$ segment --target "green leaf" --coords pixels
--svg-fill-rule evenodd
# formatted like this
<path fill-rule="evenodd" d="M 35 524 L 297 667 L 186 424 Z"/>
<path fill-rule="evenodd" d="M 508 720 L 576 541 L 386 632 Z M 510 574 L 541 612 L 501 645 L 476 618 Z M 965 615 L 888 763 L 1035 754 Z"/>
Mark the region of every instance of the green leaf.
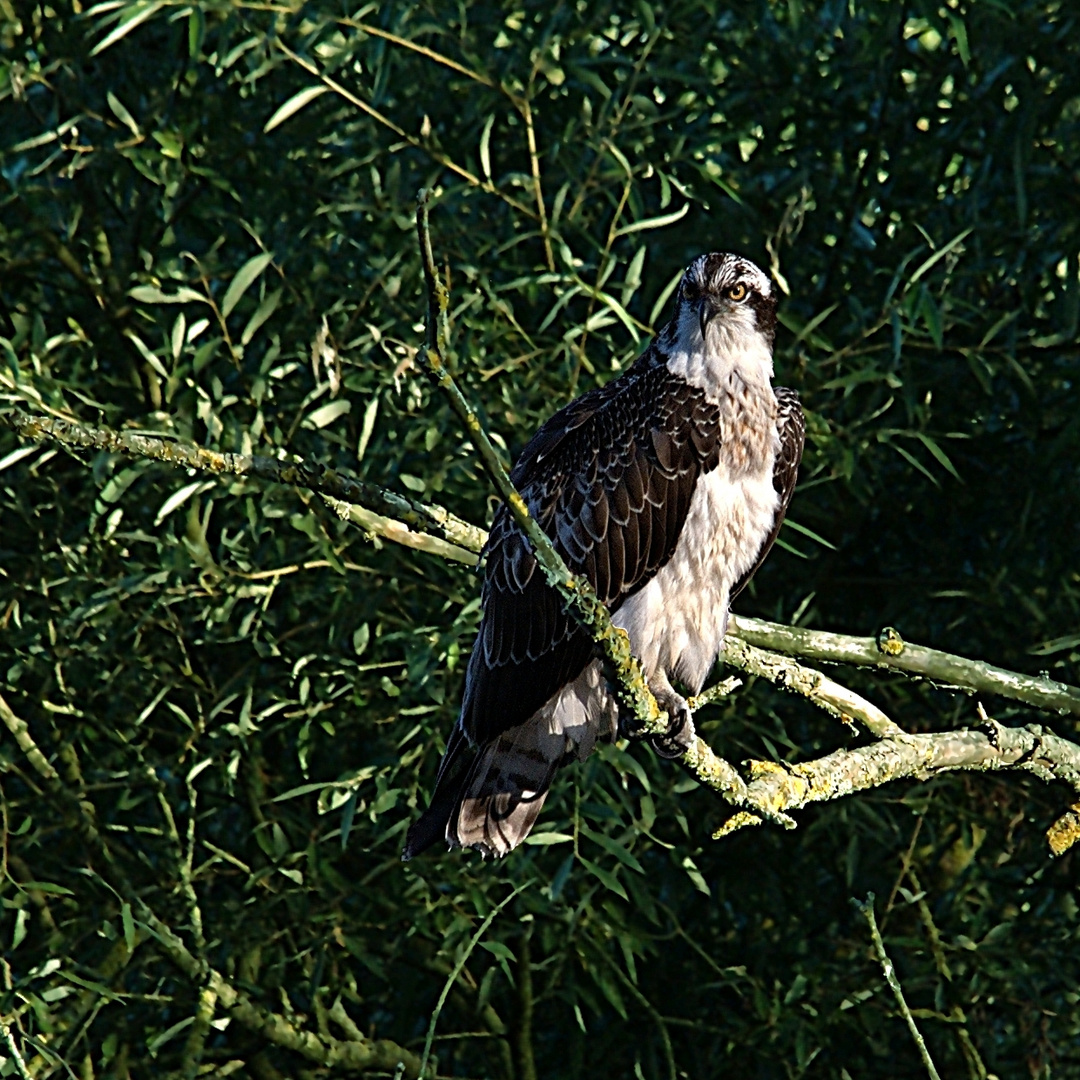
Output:
<path fill-rule="evenodd" d="M 668 214 L 641 220 L 618 229 L 614 235 L 618 237 L 632 234 L 641 231 L 661 228 L 679 221 L 688 213 L 690 205 L 687 201 L 680 210 Z"/>
<path fill-rule="evenodd" d="M 29 911 L 25 908 L 20 908 L 16 911 L 11 948 L 13 951 L 20 945 L 25 938 L 27 933 L 27 926 L 29 918 Z"/>
<path fill-rule="evenodd" d="M 359 796 L 359 788 L 355 788 L 350 795 L 343 809 L 340 841 L 342 852 L 346 849 L 356 812 Z"/>
<path fill-rule="evenodd" d="M 943 246 L 936 251 L 919 266 L 909 279 L 909 285 L 913 285 L 938 262 L 961 243 L 969 235 L 974 231 L 974 227 L 968 227 Z"/>
<path fill-rule="evenodd" d="M 136 944 L 136 931 L 130 903 L 124 901 L 121 906 L 121 915 L 124 938 L 129 953 L 134 951 Z"/>
<path fill-rule="evenodd" d="M 920 462 L 911 453 L 891 439 L 887 440 L 887 444 L 891 447 L 915 468 L 929 479 L 936 486 L 940 486 L 936 477 Z"/>
<path fill-rule="evenodd" d="M 41 446 L 37 444 L 33 444 L 21 447 L 18 447 L 0 459 L 0 473 L 6 469 L 27 457 L 41 450 Z"/>
<path fill-rule="evenodd" d="M 490 154 L 490 141 L 492 129 L 495 121 L 495 117 L 493 113 L 486 121 L 481 137 L 479 149 L 482 170 L 485 177 L 489 182 L 493 182 Z"/>
<path fill-rule="evenodd" d="M 699 891 L 707 896 L 711 896 L 711 889 L 698 869 L 692 858 L 687 855 L 682 861 L 682 866 L 695 887 Z"/>
<path fill-rule="evenodd" d="M 263 129 L 264 133 L 270 132 L 314 100 L 329 91 L 329 87 L 322 85 L 316 85 L 304 89 L 296 93 L 279 107 L 265 124 Z"/>
<path fill-rule="evenodd" d="M 148 20 L 166 4 L 161 0 L 154 0 L 149 3 L 137 3 L 109 34 L 90 51 L 90 56 L 96 56 L 117 42 L 142 23 Z"/>
<path fill-rule="evenodd" d="M 823 546 L 831 550 L 838 550 L 836 546 L 828 541 L 812 530 L 798 523 L 789 517 L 785 517 L 783 525 L 792 529 L 812 539 Z"/>
<path fill-rule="evenodd" d="M 958 53 L 965 67 L 969 66 L 971 57 L 966 27 L 963 16 L 949 11 L 948 16 L 951 32 L 957 46 Z"/>
<path fill-rule="evenodd" d="M 557 832 L 544 832 L 542 833 L 533 833 L 528 836 L 525 841 L 526 844 L 538 846 L 549 846 L 573 841 L 573 836 L 569 834 Z"/>
<path fill-rule="evenodd" d="M 168 294 L 156 286 L 137 286 L 128 291 L 128 295 L 137 301 L 147 303 L 162 303 L 169 304 L 173 303 L 208 302 L 206 296 L 188 287 L 180 287 L 175 294 Z"/>
<path fill-rule="evenodd" d="M 167 370 L 160 358 L 155 355 L 134 331 L 126 330 L 124 333 L 127 338 L 133 342 L 137 349 L 150 366 L 160 375 L 167 380 L 169 375 Z"/>
<path fill-rule="evenodd" d="M 362 424 L 360 437 L 358 442 L 356 458 L 357 463 L 362 460 L 369 444 L 373 432 L 379 406 L 379 395 L 374 395 L 365 408 Z"/>
<path fill-rule="evenodd" d="M 682 278 L 683 271 L 679 270 L 673 275 L 659 295 L 651 311 L 649 318 L 649 322 L 650 326 L 655 326 L 658 319 L 671 296 L 674 292 Z"/>
<path fill-rule="evenodd" d="M 25 892 L 35 891 L 47 894 L 66 896 L 73 896 L 74 894 L 70 889 L 50 882 L 40 881 L 26 881 L 28 882 L 17 883 L 17 887 L 21 890 Z"/>
<path fill-rule="evenodd" d="M 344 398 L 325 404 L 307 416 L 304 421 L 304 427 L 324 428 L 342 416 L 350 411 L 350 402 Z"/>
<path fill-rule="evenodd" d="M 617 877 L 617 870 L 613 872 L 607 870 L 594 863 L 583 856 L 579 856 L 580 863 L 603 884 L 605 888 L 627 901 L 628 897 L 624 887 Z"/>
<path fill-rule="evenodd" d="M 152 1057 L 156 1057 L 157 1053 L 163 1046 L 193 1023 L 195 1018 L 194 1016 L 189 1016 L 175 1024 L 149 1042 L 147 1048 Z"/>
<path fill-rule="evenodd" d="M 241 336 L 241 344 L 248 345 L 258 330 L 272 315 L 278 306 L 284 290 L 280 288 L 267 294 L 249 321 Z"/>
<path fill-rule="evenodd" d="M 963 482 L 959 474 L 951 461 L 936 441 L 932 437 L 921 432 L 916 432 L 916 437 L 919 438 L 930 452 L 948 472 L 958 480 Z"/>
<path fill-rule="evenodd" d="M 221 307 L 222 315 L 227 318 L 246 291 L 263 272 L 273 259 L 273 254 L 268 252 L 253 257 L 244 264 L 237 273 L 230 284 L 223 299 Z"/>
<path fill-rule="evenodd" d="M 139 136 L 140 132 L 137 124 L 129 111 L 110 90 L 106 95 L 106 99 L 109 106 L 118 119 L 128 127 L 135 136 Z"/>
<path fill-rule="evenodd" d="M 804 338 L 809 339 L 815 329 L 828 318 L 839 305 L 838 303 L 834 303 L 810 319 L 798 332 L 792 345 L 798 345 Z"/>
<path fill-rule="evenodd" d="M 213 486 L 213 482 L 201 481 L 195 481 L 186 485 L 175 492 L 163 503 L 155 518 L 154 524 L 158 525 L 175 510 L 181 506 L 194 494 Z"/>
<path fill-rule="evenodd" d="M 636 857 L 620 843 L 605 834 L 596 832 L 584 825 L 580 825 L 580 830 L 582 834 L 604 849 L 629 868 L 637 873 L 644 874 L 644 869 Z"/>

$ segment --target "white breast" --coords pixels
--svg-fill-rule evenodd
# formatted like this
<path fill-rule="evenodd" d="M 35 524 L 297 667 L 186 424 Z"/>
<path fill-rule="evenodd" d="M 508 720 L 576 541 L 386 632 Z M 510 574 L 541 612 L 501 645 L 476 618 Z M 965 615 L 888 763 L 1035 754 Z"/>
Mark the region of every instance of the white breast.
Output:
<path fill-rule="evenodd" d="M 779 499 L 772 480 L 776 449 L 774 445 L 763 469 L 733 477 L 725 462 L 698 481 L 685 522 L 672 558 L 643 589 L 623 603 L 613 615 L 613 622 L 627 631 L 633 650 L 643 663 L 647 677 L 659 670 L 678 678 L 694 694 L 699 693 L 720 651 L 727 622 L 730 589 L 753 564 L 775 520 Z"/>

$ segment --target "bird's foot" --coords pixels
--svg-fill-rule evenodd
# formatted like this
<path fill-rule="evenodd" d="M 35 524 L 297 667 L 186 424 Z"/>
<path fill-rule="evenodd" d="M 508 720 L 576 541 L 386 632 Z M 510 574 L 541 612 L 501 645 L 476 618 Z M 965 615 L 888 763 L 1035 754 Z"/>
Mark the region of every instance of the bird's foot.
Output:
<path fill-rule="evenodd" d="M 662 689 L 653 692 L 658 705 L 668 715 L 668 730 L 661 734 L 647 734 L 632 713 L 620 709 L 618 725 L 618 733 L 621 738 L 636 739 L 647 739 L 657 754 L 666 759 L 679 759 L 687 750 L 696 736 L 690 708 L 686 700 L 672 689 Z"/>
<path fill-rule="evenodd" d="M 668 729 L 665 733 L 650 735 L 649 741 L 657 755 L 666 759 L 679 759 L 688 750 L 696 735 L 691 711 L 685 698 L 672 689 L 664 689 L 654 694 L 660 708 L 666 712 L 668 717 Z"/>

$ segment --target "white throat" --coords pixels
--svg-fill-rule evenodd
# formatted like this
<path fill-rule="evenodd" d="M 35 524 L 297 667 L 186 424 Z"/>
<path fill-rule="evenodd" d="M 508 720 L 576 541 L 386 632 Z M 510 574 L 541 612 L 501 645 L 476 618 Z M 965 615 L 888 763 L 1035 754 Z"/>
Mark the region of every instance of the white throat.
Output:
<path fill-rule="evenodd" d="M 703 339 L 699 321 L 695 312 L 687 304 L 670 327 L 667 339 L 663 344 L 669 371 L 704 391 L 711 401 L 718 401 L 722 388 L 729 386 L 733 379 L 755 387 L 770 387 L 773 374 L 772 350 L 768 341 L 756 327 L 753 313 L 745 308 L 730 310 L 713 319 L 707 326 L 707 337 Z"/>

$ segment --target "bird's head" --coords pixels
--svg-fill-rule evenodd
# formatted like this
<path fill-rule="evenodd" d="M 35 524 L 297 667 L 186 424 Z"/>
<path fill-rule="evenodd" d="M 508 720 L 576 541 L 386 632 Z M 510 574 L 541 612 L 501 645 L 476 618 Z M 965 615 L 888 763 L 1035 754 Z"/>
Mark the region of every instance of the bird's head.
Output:
<path fill-rule="evenodd" d="M 777 299 L 773 285 L 766 273 L 751 260 L 729 252 L 715 252 L 699 256 L 687 269 L 680 282 L 672 328 L 680 337 L 697 330 L 707 348 L 716 334 L 720 347 L 738 346 L 740 340 L 748 344 L 756 339 L 771 352 L 775 332 Z"/>

